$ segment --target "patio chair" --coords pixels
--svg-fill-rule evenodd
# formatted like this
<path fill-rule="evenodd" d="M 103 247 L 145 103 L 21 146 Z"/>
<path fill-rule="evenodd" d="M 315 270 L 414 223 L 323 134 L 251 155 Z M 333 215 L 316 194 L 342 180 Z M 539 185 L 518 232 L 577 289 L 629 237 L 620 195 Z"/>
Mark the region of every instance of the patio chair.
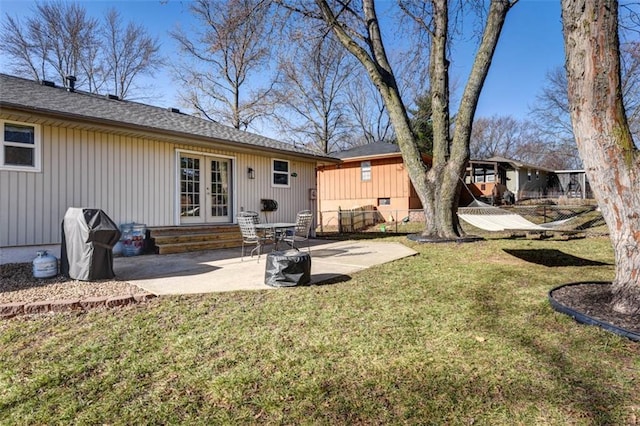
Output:
<path fill-rule="evenodd" d="M 241 260 L 243 260 L 245 251 L 245 245 L 256 245 L 251 251 L 251 257 L 253 257 L 254 252 L 258 252 L 258 262 L 262 251 L 262 246 L 267 242 L 273 242 L 273 238 L 258 234 L 255 227 L 256 224 L 253 216 L 245 215 L 239 215 L 237 219 L 242 235 L 242 249 Z"/>
<path fill-rule="evenodd" d="M 289 244 L 293 248 L 297 250 L 296 244 L 303 241 L 307 241 L 308 251 L 310 251 L 309 235 L 313 217 L 310 210 L 304 210 L 297 213 L 296 220 L 296 224 L 294 232 L 290 235 L 285 236 L 283 240 Z"/>
<path fill-rule="evenodd" d="M 243 211 L 238 214 L 238 216 L 247 216 L 252 218 L 255 224 L 260 223 L 259 215 L 257 212 L 253 211 Z"/>
<path fill-rule="evenodd" d="M 261 223 L 260 218 L 258 213 L 254 211 L 242 211 L 244 212 L 240 212 L 238 216 L 244 216 L 251 217 L 253 220 L 253 224 L 257 224 Z M 256 230 L 256 231 L 261 237 L 272 240 L 274 239 L 274 236 L 271 231 L 267 230 Z"/>

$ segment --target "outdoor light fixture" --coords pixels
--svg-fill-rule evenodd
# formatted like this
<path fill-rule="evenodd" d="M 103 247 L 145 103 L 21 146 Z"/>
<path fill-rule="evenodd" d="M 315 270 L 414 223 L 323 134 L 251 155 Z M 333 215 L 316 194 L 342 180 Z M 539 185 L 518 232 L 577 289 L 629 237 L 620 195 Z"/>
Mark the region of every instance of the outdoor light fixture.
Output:
<path fill-rule="evenodd" d="M 247 170 L 248 179 L 255 179 L 255 172 L 253 168 L 249 167 Z"/>

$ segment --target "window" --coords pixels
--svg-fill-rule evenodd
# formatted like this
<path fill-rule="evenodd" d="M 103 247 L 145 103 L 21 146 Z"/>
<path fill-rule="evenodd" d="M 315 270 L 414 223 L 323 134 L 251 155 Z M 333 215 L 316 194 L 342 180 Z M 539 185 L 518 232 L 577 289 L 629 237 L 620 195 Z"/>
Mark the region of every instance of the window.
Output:
<path fill-rule="evenodd" d="M 40 130 L 39 126 L 25 123 L 12 122 L 0 120 L 2 127 L 2 148 L 0 151 L 0 169 L 4 169 L 28 171 L 40 171 Z"/>
<path fill-rule="evenodd" d="M 369 161 L 362 161 L 361 164 L 361 180 L 364 181 L 370 181 L 371 179 L 371 162 Z"/>
<path fill-rule="evenodd" d="M 485 166 L 479 165 L 481 166 L 473 166 L 473 183 L 491 182 L 495 182 L 495 172 L 493 167 Z"/>
<path fill-rule="evenodd" d="M 289 161 L 283 160 L 273 159 L 272 164 L 272 185 L 282 187 L 289 187 Z"/>
<path fill-rule="evenodd" d="M 378 205 L 381 206 L 385 205 L 386 206 L 391 205 L 391 201 L 390 198 L 378 198 Z"/>

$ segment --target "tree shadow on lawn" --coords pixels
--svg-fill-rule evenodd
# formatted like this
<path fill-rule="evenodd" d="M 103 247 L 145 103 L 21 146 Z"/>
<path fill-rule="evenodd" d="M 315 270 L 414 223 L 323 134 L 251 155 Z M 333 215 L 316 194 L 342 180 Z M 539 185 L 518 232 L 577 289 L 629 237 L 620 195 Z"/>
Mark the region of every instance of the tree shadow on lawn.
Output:
<path fill-rule="evenodd" d="M 513 307 L 513 301 L 518 299 L 516 291 L 512 292 L 499 284 L 493 283 L 470 292 L 469 296 L 473 301 L 468 320 L 474 324 L 474 331 L 489 341 L 493 339 L 502 339 L 506 345 L 511 346 L 514 354 L 522 351 L 529 356 L 528 367 L 531 378 L 542 377 L 543 381 L 533 386 L 527 392 L 554 405 L 560 391 L 564 394 L 564 407 L 557 407 L 566 413 L 573 413 L 586 419 L 594 424 L 620 424 L 619 414 L 628 409 L 635 397 L 628 391 L 611 385 L 615 380 L 608 374 L 603 374 L 601 365 L 595 360 L 591 362 L 581 360 L 570 352 L 581 350 L 576 347 L 591 348 L 586 350 L 592 350 L 599 345 L 607 346 L 601 341 L 590 341 L 582 335 L 569 335 L 563 330 L 550 330 L 545 324 L 544 316 L 549 307 L 540 306 L 540 311 L 532 304 L 529 311 L 523 311 L 519 315 L 528 317 L 531 327 L 521 324 L 517 314 L 508 313 Z M 619 359 L 620 364 L 628 363 L 632 357 L 621 356 L 627 359 Z M 540 322 L 533 320 L 538 316 L 542 317 Z M 481 344 L 477 350 L 483 351 Z M 602 340 L 610 339 L 606 335 Z M 523 400 L 527 400 L 527 396 L 523 395 Z M 511 314 L 517 316 L 510 319 Z"/>
<path fill-rule="evenodd" d="M 570 267 L 593 266 L 601 266 L 614 265 L 612 264 L 578 257 L 568 254 L 556 249 L 502 249 L 506 253 L 519 258 L 525 261 L 538 264 L 549 267 Z"/>

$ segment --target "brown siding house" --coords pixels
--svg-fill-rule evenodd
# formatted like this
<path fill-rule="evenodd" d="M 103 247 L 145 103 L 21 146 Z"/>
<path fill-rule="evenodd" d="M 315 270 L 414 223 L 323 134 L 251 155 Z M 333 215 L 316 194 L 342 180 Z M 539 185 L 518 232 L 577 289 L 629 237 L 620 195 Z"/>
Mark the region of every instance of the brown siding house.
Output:
<path fill-rule="evenodd" d="M 405 169 L 399 148 L 396 144 L 382 143 L 372 143 L 334 154 L 335 157 L 342 159 L 340 164 L 335 164 L 320 166 L 317 174 L 318 208 L 322 215 L 323 225 L 335 225 L 337 221 L 337 211 L 342 210 L 361 209 L 376 210 L 385 218 L 393 217 L 397 215 L 406 216 L 409 209 L 422 209 L 421 203 Z M 428 162 L 429 158 L 425 156 L 424 160 Z"/>

